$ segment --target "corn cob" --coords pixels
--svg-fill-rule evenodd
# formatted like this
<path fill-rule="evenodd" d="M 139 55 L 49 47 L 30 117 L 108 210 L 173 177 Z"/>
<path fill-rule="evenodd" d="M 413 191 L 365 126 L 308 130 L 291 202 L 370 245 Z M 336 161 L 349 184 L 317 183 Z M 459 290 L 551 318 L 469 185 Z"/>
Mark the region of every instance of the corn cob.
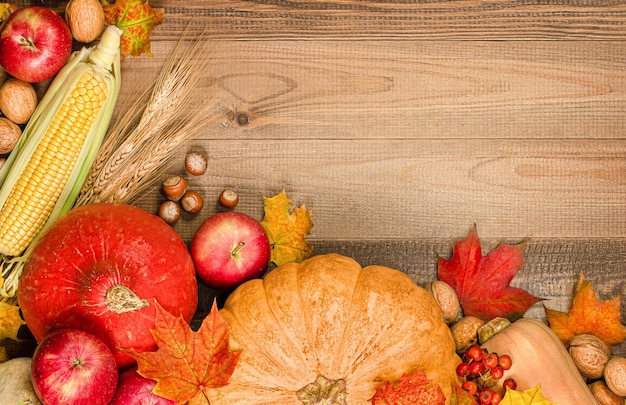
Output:
<path fill-rule="evenodd" d="M 67 64 L 57 75 L 24 130 L 19 142 L 0 171 L 0 252 L 2 260 L 2 296 L 13 296 L 24 259 L 36 238 L 50 224 L 72 207 L 97 152 L 106 133 L 120 88 L 120 63 L 119 49 L 121 30 L 112 26 L 106 29 L 97 47 L 85 48 L 73 54 Z"/>

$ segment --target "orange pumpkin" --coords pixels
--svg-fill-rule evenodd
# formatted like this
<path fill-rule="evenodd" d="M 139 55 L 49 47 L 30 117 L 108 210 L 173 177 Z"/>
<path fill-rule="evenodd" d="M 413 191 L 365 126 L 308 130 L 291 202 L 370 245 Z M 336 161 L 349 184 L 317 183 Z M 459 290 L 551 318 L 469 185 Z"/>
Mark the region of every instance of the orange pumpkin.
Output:
<path fill-rule="evenodd" d="M 335 254 L 315 256 L 299 264 L 293 263 L 279 267 L 268 273 L 265 278 L 248 281 L 237 288 L 228 298 L 221 313 L 230 327 L 230 350 L 241 351 L 239 362 L 227 386 L 211 391 L 211 404 L 270 404 L 274 405 L 331 404 L 368 404 L 378 386 L 386 381 L 395 382 L 404 374 L 418 369 L 423 371 L 429 380 L 439 385 L 449 402 L 456 367 L 460 361 L 449 329 L 443 321 L 441 310 L 433 297 L 402 272 L 387 267 L 371 266 L 363 268 L 353 259 Z"/>

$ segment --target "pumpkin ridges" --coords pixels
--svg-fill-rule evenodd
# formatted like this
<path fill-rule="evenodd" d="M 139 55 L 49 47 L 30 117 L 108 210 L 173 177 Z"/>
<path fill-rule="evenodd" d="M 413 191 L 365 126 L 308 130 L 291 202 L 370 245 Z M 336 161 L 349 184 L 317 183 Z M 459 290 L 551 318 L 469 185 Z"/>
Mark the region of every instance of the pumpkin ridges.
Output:
<path fill-rule="evenodd" d="M 449 364 L 445 370 L 451 370 L 460 360 L 454 353 L 455 346 L 448 327 L 441 322 L 441 312 L 434 299 L 428 307 L 422 303 L 431 301 L 432 297 L 424 290 L 416 286 L 412 279 L 400 271 L 381 266 L 370 266 L 362 269 L 360 283 L 355 292 L 355 311 L 359 311 L 362 318 L 357 324 L 376 324 L 376 318 L 388 317 L 385 330 L 371 331 L 371 335 L 376 336 L 376 341 L 365 342 L 360 339 L 353 340 L 353 347 L 346 351 L 345 359 L 359 359 L 351 365 L 351 369 L 356 370 L 346 377 L 351 381 L 369 381 L 371 386 L 377 382 L 398 380 L 402 375 L 418 369 L 425 370 L 429 379 L 441 385 L 446 398 L 450 396 L 450 373 L 446 372 L 440 374 L 427 370 L 438 370 L 441 364 Z M 375 295 L 379 298 L 384 296 L 384 291 L 391 291 L 395 298 L 402 297 L 391 302 L 384 300 L 369 302 L 367 296 Z M 364 401 L 368 399 L 375 393 L 371 389 L 362 393 Z M 363 337 L 366 331 L 353 330 L 352 334 Z M 355 312 L 352 316 L 353 322 L 360 315 Z M 371 316 L 371 320 L 364 319 L 368 312 Z M 368 350 L 376 356 L 366 355 Z M 350 388 L 356 388 L 351 383 Z"/>
<path fill-rule="evenodd" d="M 243 351 L 228 386 L 215 390 L 212 401 L 215 405 L 258 404 L 303 405 L 296 397 L 298 390 L 315 381 L 319 373 L 330 380 L 345 379 L 348 405 L 367 405 L 376 388 L 385 379 L 411 372 L 418 366 L 428 368 L 423 370 L 429 379 L 440 384 L 443 392 L 449 399 L 456 366 L 460 361 L 454 350 L 454 342 L 436 301 L 402 272 L 379 266 L 364 270 L 353 259 L 331 254 L 311 258 L 301 263 L 282 266 L 269 272 L 264 280 L 244 283 L 229 297 L 222 312 L 231 332 L 231 348 Z M 278 359 L 295 350 L 294 356 L 304 369 L 294 371 L 292 366 L 286 367 Z M 300 385 L 290 392 L 284 388 L 299 381 Z M 393 350 L 397 353 L 391 357 L 387 350 Z M 280 335 L 285 341 L 276 341 Z M 342 297 L 325 297 L 329 294 Z M 378 295 L 378 301 L 370 299 Z"/>
<path fill-rule="evenodd" d="M 243 350 L 239 361 L 253 365 L 255 370 L 259 370 L 251 381 L 259 385 L 276 386 L 292 390 L 300 387 L 303 370 L 303 364 L 297 354 L 297 350 L 287 343 L 285 336 L 277 325 L 279 325 L 269 308 L 266 300 L 258 299 L 258 297 L 263 295 L 263 281 L 255 280 L 234 292 L 229 298 L 230 304 L 225 305 L 221 312 L 231 331 L 231 350 Z M 267 337 L 261 345 L 257 343 L 256 335 L 262 335 Z M 239 367 L 235 369 L 236 373 L 243 367 Z M 245 347 L 240 343 L 246 341 Z M 241 323 L 241 319 L 248 320 Z"/>
<path fill-rule="evenodd" d="M 281 319 L 280 325 L 284 333 L 288 338 L 288 343 L 296 347 L 294 356 L 299 356 L 303 365 L 300 371 L 301 378 L 299 389 L 305 384 L 313 381 L 318 376 L 318 360 L 313 342 L 308 333 L 309 325 L 307 316 L 304 311 L 304 307 L 301 295 L 298 275 L 300 266 L 294 262 L 281 267 L 281 271 L 277 272 L 272 271 L 266 276 L 263 284 L 265 297 L 275 319 Z"/>
<path fill-rule="evenodd" d="M 308 334 L 308 341 L 313 343 L 314 351 L 317 357 L 316 369 L 318 373 L 331 380 L 344 379 L 348 373 L 349 367 L 336 367 L 346 355 L 342 348 L 350 318 L 354 291 L 361 273 L 361 267 L 355 260 L 339 255 L 327 255 L 314 257 L 298 267 L 298 286 L 303 309 L 305 313 L 305 323 Z"/>

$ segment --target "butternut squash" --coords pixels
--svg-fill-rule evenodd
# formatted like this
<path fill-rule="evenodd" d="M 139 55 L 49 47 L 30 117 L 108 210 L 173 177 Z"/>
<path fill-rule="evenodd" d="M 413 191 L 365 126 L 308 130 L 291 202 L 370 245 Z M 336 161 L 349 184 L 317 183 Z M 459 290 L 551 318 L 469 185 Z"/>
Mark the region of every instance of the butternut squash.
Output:
<path fill-rule="evenodd" d="M 490 351 L 511 356 L 512 366 L 505 374 L 505 378 L 514 378 L 517 383 L 517 390 L 525 390 L 540 384 L 545 398 L 560 405 L 599 405 L 571 358 L 565 347 L 554 332 L 547 325 L 540 321 L 528 318 L 522 318 L 484 343 L 482 347 Z"/>

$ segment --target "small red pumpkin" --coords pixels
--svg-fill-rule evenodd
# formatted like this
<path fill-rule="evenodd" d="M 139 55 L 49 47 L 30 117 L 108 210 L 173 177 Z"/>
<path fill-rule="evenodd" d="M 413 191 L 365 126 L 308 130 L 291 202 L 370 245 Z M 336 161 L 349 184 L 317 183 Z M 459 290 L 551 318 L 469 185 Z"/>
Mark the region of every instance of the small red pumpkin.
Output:
<path fill-rule="evenodd" d="M 125 204 L 97 203 L 73 209 L 54 223 L 37 242 L 26 264 L 20 279 L 17 296 L 26 323 L 35 338 L 39 341 L 51 331 L 63 327 L 81 329 L 102 338 L 113 352 L 119 368 L 127 368 L 136 362 L 119 348 L 141 351 L 157 349 L 150 330 L 154 328 L 155 312 L 154 300 L 175 316 L 181 316 L 189 323 L 197 308 L 198 292 L 194 266 L 186 245 L 178 233 L 157 216 L 137 207 Z"/>

